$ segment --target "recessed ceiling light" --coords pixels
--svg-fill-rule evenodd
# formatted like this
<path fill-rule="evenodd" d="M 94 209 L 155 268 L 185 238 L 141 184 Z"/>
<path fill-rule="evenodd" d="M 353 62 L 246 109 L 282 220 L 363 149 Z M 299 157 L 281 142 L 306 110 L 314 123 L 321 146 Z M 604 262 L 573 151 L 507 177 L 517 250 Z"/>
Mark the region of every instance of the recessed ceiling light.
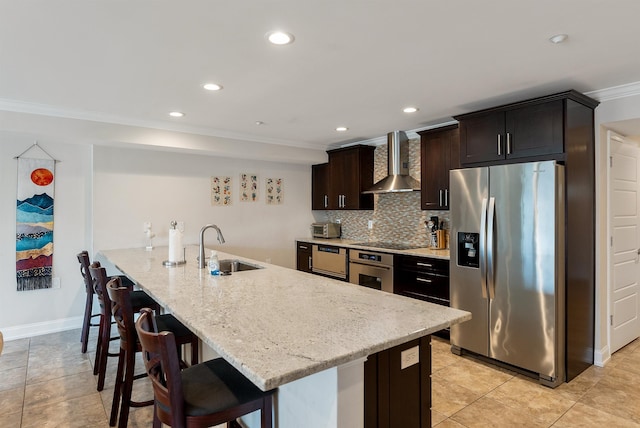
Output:
<path fill-rule="evenodd" d="M 336 131 L 340 132 L 344 132 L 348 130 L 348 128 L 343 126 L 338 126 L 340 127 L 336 127 Z"/>
<path fill-rule="evenodd" d="M 254 123 L 258 126 L 260 126 L 264 124 L 264 122 L 262 121 L 257 121 Z"/>
<path fill-rule="evenodd" d="M 185 115 L 184 113 L 177 111 L 173 111 L 169 113 L 170 116 L 175 117 L 184 117 Z"/>
<path fill-rule="evenodd" d="M 403 110 L 403 112 L 408 113 L 413 113 L 418 111 L 419 109 L 415 107 L 405 107 Z"/>
<path fill-rule="evenodd" d="M 558 34 L 549 38 L 549 41 L 555 44 L 558 44 L 564 42 L 568 37 L 568 35 L 566 34 Z"/>
<path fill-rule="evenodd" d="M 294 41 L 294 37 L 292 34 L 280 31 L 275 31 L 267 33 L 267 37 L 269 41 L 273 44 L 278 45 L 284 45 L 292 43 Z"/>
<path fill-rule="evenodd" d="M 215 83 L 208 83 L 203 85 L 203 88 L 210 91 L 217 91 L 222 89 L 224 88 L 220 85 Z"/>

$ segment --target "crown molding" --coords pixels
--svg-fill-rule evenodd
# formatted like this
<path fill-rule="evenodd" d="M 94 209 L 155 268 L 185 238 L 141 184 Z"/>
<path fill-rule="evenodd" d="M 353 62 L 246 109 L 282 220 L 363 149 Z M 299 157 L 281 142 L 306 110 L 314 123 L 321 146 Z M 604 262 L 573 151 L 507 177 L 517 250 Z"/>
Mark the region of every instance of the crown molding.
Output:
<path fill-rule="evenodd" d="M 236 133 L 208 128 L 176 124 L 163 121 L 157 121 L 133 119 L 122 116 L 108 114 L 92 111 L 60 108 L 49 105 L 0 98 L 0 110 L 22 113 L 97 122 L 135 127 L 157 129 L 167 131 L 222 138 L 242 141 L 318 150 L 317 146 L 307 143 L 268 138 Z"/>
<path fill-rule="evenodd" d="M 626 84 L 603 89 L 592 91 L 584 94 L 588 96 L 597 100 L 601 102 L 627 97 L 640 95 L 640 82 L 635 82 Z"/>

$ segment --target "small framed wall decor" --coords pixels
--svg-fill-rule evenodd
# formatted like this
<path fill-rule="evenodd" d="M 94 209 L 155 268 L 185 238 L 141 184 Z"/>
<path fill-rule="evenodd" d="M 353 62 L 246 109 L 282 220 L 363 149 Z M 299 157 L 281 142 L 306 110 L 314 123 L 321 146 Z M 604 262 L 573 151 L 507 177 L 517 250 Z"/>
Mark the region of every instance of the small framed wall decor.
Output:
<path fill-rule="evenodd" d="M 258 199 L 258 178 L 256 174 L 242 173 L 240 175 L 240 202 L 256 202 Z"/>
<path fill-rule="evenodd" d="M 284 199 L 284 195 L 283 178 L 266 178 L 266 203 L 269 205 L 278 205 L 283 203 Z"/>
<path fill-rule="evenodd" d="M 211 176 L 211 205 L 216 206 L 228 206 L 232 204 L 232 178 L 227 176 L 225 177 L 215 176 Z"/>

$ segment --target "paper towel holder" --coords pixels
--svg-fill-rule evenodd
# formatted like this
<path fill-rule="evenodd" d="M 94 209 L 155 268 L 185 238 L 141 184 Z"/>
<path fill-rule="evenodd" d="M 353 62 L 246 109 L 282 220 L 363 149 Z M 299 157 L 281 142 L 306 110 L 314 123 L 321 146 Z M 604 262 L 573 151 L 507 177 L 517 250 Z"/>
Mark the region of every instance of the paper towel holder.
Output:
<path fill-rule="evenodd" d="M 169 267 L 173 267 L 185 264 L 186 262 L 186 249 L 183 245 L 182 250 L 183 248 L 183 256 L 182 260 L 170 261 L 172 260 L 166 260 L 162 262 L 164 266 Z M 170 228 L 175 230 L 177 227 L 178 223 L 174 220 L 170 222 Z M 170 238 L 169 250 L 170 248 L 170 253 L 171 253 L 171 240 Z M 169 258 L 171 258 L 171 254 L 169 256 Z"/>
<path fill-rule="evenodd" d="M 162 262 L 163 265 L 167 267 L 174 267 L 186 264 L 186 248 L 183 248 L 183 259 L 178 261 L 172 261 L 166 260 Z"/>

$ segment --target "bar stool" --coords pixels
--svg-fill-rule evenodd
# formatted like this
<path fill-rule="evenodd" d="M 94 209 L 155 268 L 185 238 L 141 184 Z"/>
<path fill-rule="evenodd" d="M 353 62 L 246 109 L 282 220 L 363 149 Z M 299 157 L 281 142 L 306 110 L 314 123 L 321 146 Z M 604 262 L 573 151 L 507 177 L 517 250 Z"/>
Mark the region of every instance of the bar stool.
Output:
<path fill-rule="evenodd" d="M 94 288 L 92 279 L 89 272 L 90 262 L 88 251 L 84 250 L 77 254 L 77 258 L 80 264 L 80 271 L 85 285 L 86 299 L 81 336 L 81 352 L 86 354 L 88 345 L 88 339 L 90 327 L 99 327 L 100 323 L 91 322 L 93 318 L 101 316 L 101 312 L 93 313 L 94 293 Z M 123 284 L 129 287 L 133 287 L 134 283 L 130 279 L 125 276 L 122 276 Z"/>
<path fill-rule="evenodd" d="M 107 357 L 112 356 L 114 357 L 120 355 L 115 353 L 109 353 L 109 345 L 110 341 L 119 339 L 119 336 L 111 337 L 112 312 L 111 307 L 111 301 L 107 293 L 106 285 L 110 278 L 107 277 L 105 268 L 101 267 L 100 262 L 94 261 L 89 268 L 89 273 L 92 279 L 94 291 L 101 307 L 99 333 L 97 341 L 96 352 L 94 367 L 94 375 L 98 375 L 97 391 L 102 391 L 104 388 L 104 384 L 107 365 Z M 131 303 L 135 311 L 139 310 L 144 307 L 148 307 L 160 313 L 160 305 L 144 292 L 139 291 L 132 291 L 130 295 Z"/>
<path fill-rule="evenodd" d="M 90 261 L 88 253 L 86 250 L 76 255 L 80 264 L 80 271 L 84 281 L 86 293 L 86 299 L 82 330 L 81 333 L 81 344 L 82 342 L 81 353 L 87 353 L 89 331 L 90 327 L 95 327 L 100 325 L 100 323 L 92 323 L 92 319 L 95 317 L 100 317 L 100 313 L 93 314 L 92 312 L 94 296 L 93 286 L 89 271 Z"/>
<path fill-rule="evenodd" d="M 127 288 L 122 286 L 120 278 L 115 277 L 107 283 L 108 298 L 110 298 L 113 316 L 116 322 L 120 336 L 120 348 L 117 371 L 109 425 L 115 426 L 119 405 L 121 404 L 118 426 L 122 428 L 127 426 L 130 407 L 141 407 L 153 404 L 153 400 L 141 402 L 131 400 L 133 381 L 146 376 L 146 373 L 135 375 L 135 353 L 142 351 L 135 329 L 134 313 L 130 297 L 131 291 Z M 191 344 L 191 365 L 198 364 L 198 337 L 172 315 L 168 314 L 155 316 L 156 322 L 161 329 L 170 331 L 175 335 L 177 348 L 175 352 L 180 356 L 181 344 Z"/>
<path fill-rule="evenodd" d="M 172 332 L 164 331 L 158 333 L 159 327 L 151 310 L 146 308 L 141 311 L 135 326 L 142 349 L 142 355 L 146 371 L 153 384 L 155 403 L 153 427 L 160 428 L 162 423 L 175 427 L 207 427 L 234 421 L 239 417 L 257 410 L 261 410 L 261 428 L 272 428 L 272 405 L 274 390 L 263 392 L 226 361 L 220 358 L 195 365 L 181 371 L 179 359 L 176 350 L 176 337 Z"/>

